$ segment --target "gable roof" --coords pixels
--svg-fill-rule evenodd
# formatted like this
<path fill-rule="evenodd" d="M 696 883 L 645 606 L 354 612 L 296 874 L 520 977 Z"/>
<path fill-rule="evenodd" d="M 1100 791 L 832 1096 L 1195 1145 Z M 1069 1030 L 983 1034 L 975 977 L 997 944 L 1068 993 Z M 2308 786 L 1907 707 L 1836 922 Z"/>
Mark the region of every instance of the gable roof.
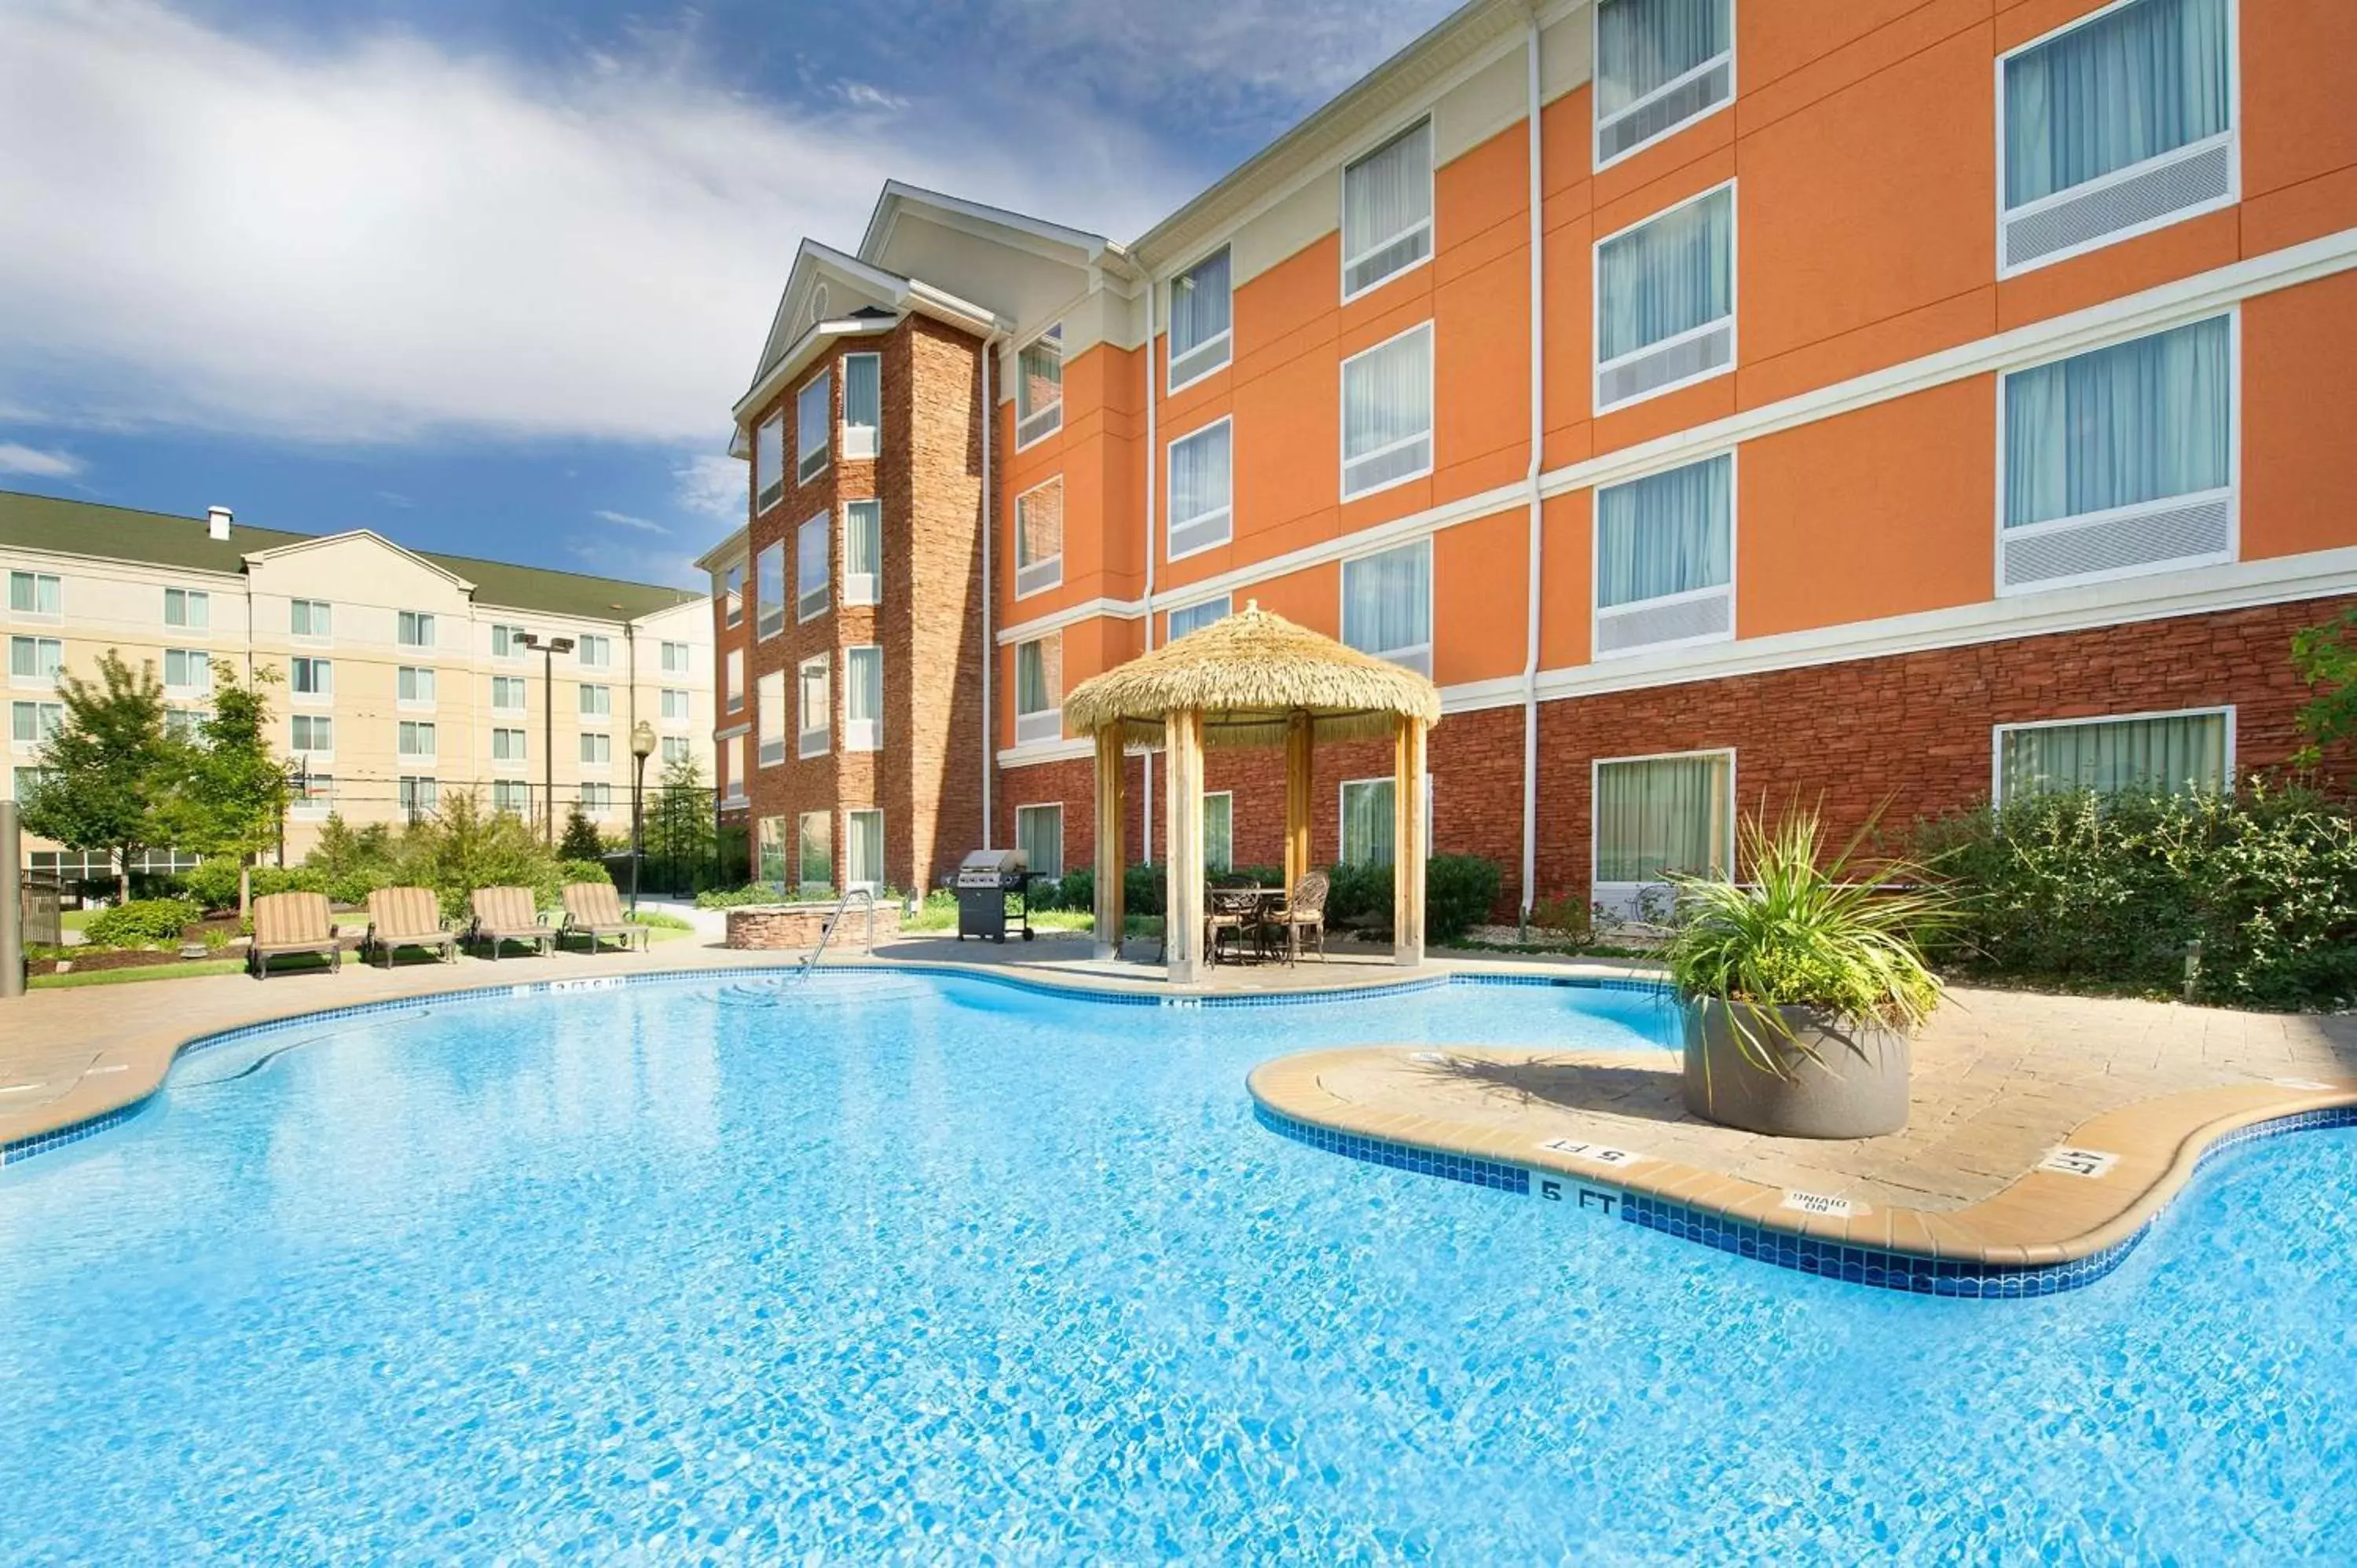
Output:
<path fill-rule="evenodd" d="M 235 575 L 244 574 L 247 556 L 311 544 L 329 537 L 236 523 L 226 542 L 210 539 L 205 520 L 17 492 L 0 491 L 0 544 L 60 554 Z M 433 552 L 409 552 L 436 569 L 472 584 L 477 603 L 555 617 L 601 620 L 634 619 L 704 597 L 690 590 Z"/>

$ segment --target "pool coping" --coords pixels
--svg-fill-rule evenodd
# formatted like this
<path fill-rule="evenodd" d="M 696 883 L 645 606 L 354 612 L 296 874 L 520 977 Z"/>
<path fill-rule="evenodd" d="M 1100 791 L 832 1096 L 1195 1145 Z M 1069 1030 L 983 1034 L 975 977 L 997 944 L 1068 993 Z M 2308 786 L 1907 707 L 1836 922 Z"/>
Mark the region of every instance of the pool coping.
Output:
<path fill-rule="evenodd" d="M 1411 1047 L 1358 1047 L 1302 1052 L 1262 1064 L 1246 1079 L 1259 1121 L 1273 1133 L 1347 1157 L 1562 1204 L 1571 1210 L 1636 1224 L 1717 1249 L 1821 1276 L 1917 1294 L 1977 1297 L 2041 1296 L 2090 1284 L 2118 1266 L 2211 1159 L 2247 1142 L 2296 1132 L 2357 1125 L 2357 1078 L 2303 1087 L 2260 1081 L 2164 1093 L 2104 1112 L 2076 1124 L 2056 1153 L 2101 1150 L 2110 1162 L 2092 1175 L 2040 1165 L 1990 1197 L 1949 1210 L 1854 1205 L 1771 1187 L 1680 1161 L 1580 1143 L 1568 1151 L 1498 1126 L 1367 1106 L 1328 1087 L 1329 1070 L 1406 1053 Z M 1552 1054 L 1489 1050 L 1482 1059 L 1508 1062 Z"/>

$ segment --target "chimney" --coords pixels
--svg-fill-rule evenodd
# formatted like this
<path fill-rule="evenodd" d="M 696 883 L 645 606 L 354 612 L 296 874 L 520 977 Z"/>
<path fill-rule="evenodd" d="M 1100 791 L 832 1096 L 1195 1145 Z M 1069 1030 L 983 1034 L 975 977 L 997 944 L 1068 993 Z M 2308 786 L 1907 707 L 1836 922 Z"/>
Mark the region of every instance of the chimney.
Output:
<path fill-rule="evenodd" d="M 207 519 L 209 538 L 214 541 L 226 541 L 230 538 L 233 514 L 229 507 L 214 506 L 208 509 Z"/>

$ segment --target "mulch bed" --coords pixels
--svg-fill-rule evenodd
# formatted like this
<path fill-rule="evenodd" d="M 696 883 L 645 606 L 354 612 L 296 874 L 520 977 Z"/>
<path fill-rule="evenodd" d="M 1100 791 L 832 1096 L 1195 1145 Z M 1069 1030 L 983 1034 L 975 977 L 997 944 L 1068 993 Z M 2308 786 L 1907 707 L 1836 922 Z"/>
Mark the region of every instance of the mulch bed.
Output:
<path fill-rule="evenodd" d="M 223 944 L 194 960 L 182 960 L 176 946 L 157 949 L 95 949 L 85 946 L 73 946 L 63 959 L 43 958 L 28 961 L 29 975 L 55 974 L 62 961 L 74 973 L 119 969 L 158 967 L 188 962 L 204 962 L 241 957 L 243 950 Z M 239 935 L 240 919 L 233 913 L 208 918 L 185 929 L 189 940 L 200 940 L 207 933 L 219 933 L 221 938 L 234 939 Z"/>

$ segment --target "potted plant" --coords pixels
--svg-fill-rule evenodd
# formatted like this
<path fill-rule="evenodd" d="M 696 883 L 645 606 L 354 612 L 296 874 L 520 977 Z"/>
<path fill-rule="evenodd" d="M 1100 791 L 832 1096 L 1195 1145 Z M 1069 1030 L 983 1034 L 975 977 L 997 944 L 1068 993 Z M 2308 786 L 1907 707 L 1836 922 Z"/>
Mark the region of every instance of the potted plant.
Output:
<path fill-rule="evenodd" d="M 1871 818 L 1829 863 L 1820 865 L 1817 814 L 1795 810 L 1771 829 L 1756 814 L 1740 825 L 1741 856 L 1750 878 L 1740 886 L 1722 876 L 1679 876 L 1674 926 L 1659 950 L 1684 1011 L 1684 1099 L 1690 1112 L 1724 1124 L 1780 1137 L 1857 1138 L 1898 1132 L 1907 1124 L 1910 1040 L 1938 1004 L 1943 988 L 1922 957 L 1917 940 L 1950 918 L 1949 897 L 1924 883 L 1922 869 L 1905 860 L 1882 864 L 1871 879 L 1852 875 L 1853 857 L 1875 823 Z"/>

